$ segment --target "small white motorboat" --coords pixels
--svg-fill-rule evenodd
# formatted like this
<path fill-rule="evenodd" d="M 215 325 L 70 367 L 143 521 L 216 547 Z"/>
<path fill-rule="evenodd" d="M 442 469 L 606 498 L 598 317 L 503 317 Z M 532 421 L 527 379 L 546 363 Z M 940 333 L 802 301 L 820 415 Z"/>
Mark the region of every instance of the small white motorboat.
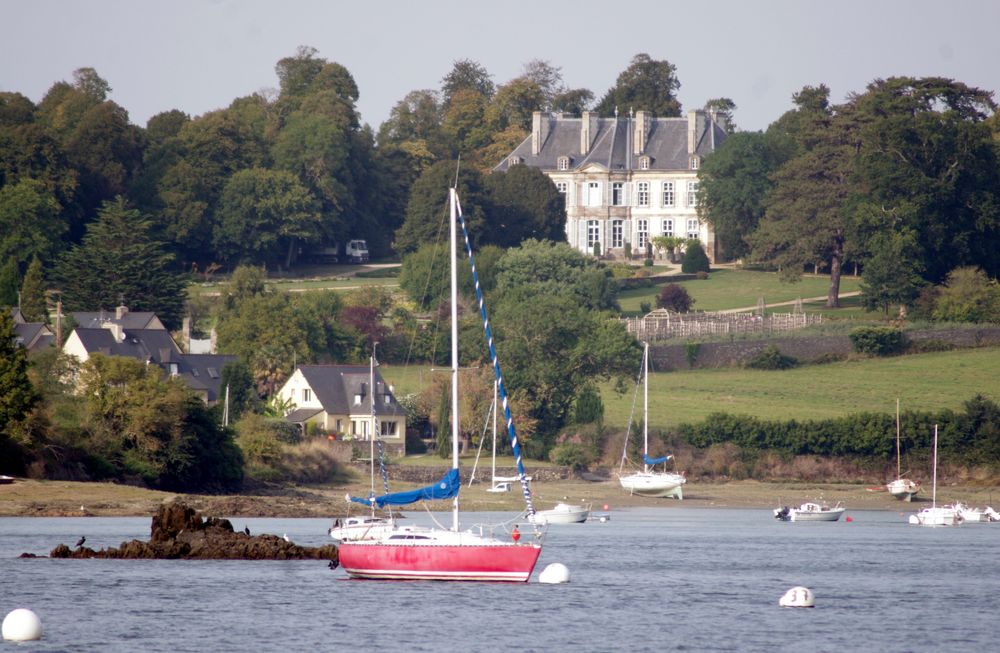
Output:
<path fill-rule="evenodd" d="M 965 523 L 987 523 L 1000 521 L 1000 514 L 990 506 L 983 509 L 970 507 L 962 503 L 956 503 L 954 507 L 962 518 Z"/>
<path fill-rule="evenodd" d="M 846 510 L 839 501 L 835 506 L 831 507 L 827 505 L 814 502 L 807 502 L 796 508 L 789 508 L 787 506 L 773 510 L 775 518 L 784 521 L 838 521 Z"/>
<path fill-rule="evenodd" d="M 332 539 L 337 542 L 371 540 L 379 539 L 391 532 L 394 526 L 394 520 L 388 517 L 369 515 L 360 515 L 342 519 L 336 519 L 328 532 Z"/>
<path fill-rule="evenodd" d="M 590 504 L 584 505 L 577 505 L 560 502 L 553 509 L 537 511 L 529 520 L 536 524 L 557 524 L 582 523 L 586 521 L 590 512 Z"/>

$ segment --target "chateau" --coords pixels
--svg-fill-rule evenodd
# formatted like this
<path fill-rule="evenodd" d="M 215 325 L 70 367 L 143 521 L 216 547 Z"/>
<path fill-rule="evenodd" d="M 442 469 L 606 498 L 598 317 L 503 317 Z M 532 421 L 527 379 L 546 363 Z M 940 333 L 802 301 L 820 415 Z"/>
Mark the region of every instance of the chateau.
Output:
<path fill-rule="evenodd" d="M 634 255 L 640 255 L 651 238 L 661 235 L 700 239 L 713 263 L 719 253 L 711 227 L 697 216 L 698 170 L 702 158 L 715 151 L 726 137 L 726 124 L 711 112 L 689 111 L 686 118 L 655 118 L 647 111 L 638 111 L 626 117 L 599 118 L 596 113 L 584 111 L 581 117 L 533 113 L 532 134 L 493 170 L 505 171 L 514 165 L 527 165 L 539 168 L 550 177 L 566 200 L 566 233 L 569 244 L 582 252 L 622 256 L 628 243 Z"/>

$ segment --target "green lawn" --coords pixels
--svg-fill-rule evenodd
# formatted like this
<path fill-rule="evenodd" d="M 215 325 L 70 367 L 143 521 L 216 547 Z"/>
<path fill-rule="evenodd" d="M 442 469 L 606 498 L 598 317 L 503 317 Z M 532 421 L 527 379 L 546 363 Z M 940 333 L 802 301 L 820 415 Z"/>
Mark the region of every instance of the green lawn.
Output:
<path fill-rule="evenodd" d="M 685 422 L 698 422 L 714 411 L 752 415 L 765 419 L 808 419 L 834 417 L 860 412 L 893 412 L 897 395 L 904 410 L 961 409 L 965 401 L 979 393 L 1000 402 L 1000 347 L 867 359 L 804 367 L 785 371 L 762 371 L 734 368 L 650 374 L 650 426 L 666 427 Z M 607 383 L 602 389 L 607 425 L 623 425 L 627 423 L 632 401 L 632 391 L 619 397 Z M 636 410 L 639 418 L 642 410 L 640 393 Z"/>
<path fill-rule="evenodd" d="M 781 281 L 776 273 L 753 271 L 721 269 L 712 272 L 706 280 L 679 281 L 695 301 L 693 309 L 703 311 L 714 311 L 756 306 L 760 297 L 764 297 L 766 303 L 793 301 L 797 299 L 825 296 L 828 290 L 829 278 L 822 276 L 805 276 L 798 283 L 786 283 Z M 654 307 L 656 298 L 664 283 L 652 287 L 627 290 L 619 293 L 618 300 L 625 314 L 639 315 L 641 302 L 647 302 Z M 841 293 L 851 292 L 859 289 L 860 278 L 844 276 L 841 281 Z M 776 309 L 783 312 L 789 309 Z"/>
<path fill-rule="evenodd" d="M 904 410 L 961 409 L 965 401 L 980 393 L 1000 402 L 1000 346 L 877 359 L 867 359 L 803 367 L 785 371 L 759 371 L 736 368 L 650 373 L 650 424 L 654 427 L 668 427 L 684 422 L 696 422 L 717 411 L 752 415 L 766 419 L 806 419 L 836 417 L 858 412 L 892 412 L 898 395 Z M 380 372 L 400 395 L 419 391 L 435 375 L 448 372 L 432 372 L 429 366 L 397 366 L 383 365 Z M 632 402 L 632 388 L 624 395 L 616 395 L 610 384 L 604 384 L 601 389 L 606 408 L 605 422 L 609 426 L 626 425 Z M 639 418 L 642 410 L 640 392 L 636 409 Z"/>

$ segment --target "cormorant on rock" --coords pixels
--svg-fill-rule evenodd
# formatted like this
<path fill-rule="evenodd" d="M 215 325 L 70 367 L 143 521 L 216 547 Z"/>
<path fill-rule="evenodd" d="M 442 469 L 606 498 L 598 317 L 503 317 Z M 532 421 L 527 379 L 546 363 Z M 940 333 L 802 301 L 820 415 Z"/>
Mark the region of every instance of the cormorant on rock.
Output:
<path fill-rule="evenodd" d="M 245 526 L 244 531 L 245 534 L 249 536 L 250 535 L 250 531 L 248 527 L 249 526 Z"/>
<path fill-rule="evenodd" d="M 75 545 L 77 548 L 82 547 L 86 540 L 86 536 L 81 536 L 78 540 Z"/>

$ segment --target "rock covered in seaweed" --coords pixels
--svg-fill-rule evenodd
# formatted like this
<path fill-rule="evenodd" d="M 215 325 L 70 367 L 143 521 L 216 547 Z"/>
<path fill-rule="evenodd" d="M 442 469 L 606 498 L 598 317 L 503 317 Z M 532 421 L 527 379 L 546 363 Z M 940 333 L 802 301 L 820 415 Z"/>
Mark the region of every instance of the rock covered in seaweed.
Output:
<path fill-rule="evenodd" d="M 212 517 L 204 518 L 193 509 L 180 502 L 173 502 L 160 507 L 152 519 L 150 541 L 133 540 L 124 542 L 117 548 L 111 547 L 96 551 L 85 546 L 73 549 L 62 543 L 50 552 L 50 557 L 55 558 L 169 559 L 299 560 L 306 559 L 338 560 L 337 546 L 306 547 L 297 545 L 275 535 L 265 534 L 254 536 L 241 532 L 235 532 L 229 520 Z"/>

